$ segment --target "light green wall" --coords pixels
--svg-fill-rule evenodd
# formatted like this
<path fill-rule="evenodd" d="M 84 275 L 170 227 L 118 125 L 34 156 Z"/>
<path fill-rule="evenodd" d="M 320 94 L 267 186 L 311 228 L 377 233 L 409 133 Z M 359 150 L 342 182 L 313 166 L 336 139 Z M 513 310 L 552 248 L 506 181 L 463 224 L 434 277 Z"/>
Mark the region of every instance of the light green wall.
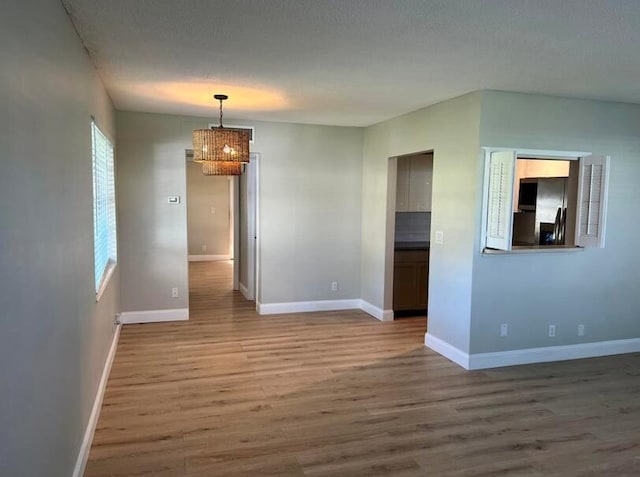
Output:
<path fill-rule="evenodd" d="M 370 127 L 365 130 L 363 177 L 361 298 L 377 307 L 387 310 L 392 308 L 391 288 L 393 257 L 388 252 L 394 236 L 387 224 L 387 187 L 389 158 L 429 150 L 434 150 L 434 159 L 431 226 L 432 244 L 430 255 L 429 296 L 429 333 L 462 350 L 468 350 L 469 342 L 472 267 L 474 246 L 476 205 L 479 197 L 479 184 L 478 145 L 481 93 L 472 93 Z M 433 235 L 436 230 L 444 231 L 444 243 L 440 245 L 433 244 Z M 385 296 L 385 276 L 387 284 Z"/>
<path fill-rule="evenodd" d="M 256 122 L 256 141 L 254 150 L 260 153 L 259 181 L 260 289 L 262 303 L 274 303 L 358 298 L 360 294 L 360 246 L 362 194 L 362 128 L 354 128 Z M 339 281 L 339 292 L 330 292 L 330 281 Z"/>
<path fill-rule="evenodd" d="M 113 335 L 113 319 L 118 310 L 118 267 L 99 303 L 95 302 L 93 253 L 92 172 L 90 123 L 92 114 L 110 140 L 115 140 L 114 110 L 103 87 L 59 2 L 34 0 L 29 2 L 3 1 L 0 17 L 1 68 L 0 73 L 0 197 L 3 205 L 0 214 L 0 436 L 0 475 L 15 477 L 51 476 L 69 477 L 73 472 Z"/>
<path fill-rule="evenodd" d="M 255 138 L 251 151 L 260 153 L 259 193 L 260 251 L 260 300 L 262 304 L 274 303 L 358 298 L 360 293 L 360 265 L 362 149 L 362 129 L 282 123 L 251 122 L 229 119 L 229 124 L 255 126 Z M 187 308 L 186 291 L 177 299 L 169 297 L 172 286 L 187 291 L 187 271 L 186 210 L 183 203 L 179 206 L 167 206 L 166 195 L 185 195 L 184 148 L 191 148 L 191 134 L 194 129 L 206 127 L 210 120 L 203 118 L 124 112 L 118 112 L 118 171 L 121 226 L 122 284 L 122 304 L 125 311 L 178 308 Z M 339 281 L 339 292 L 330 292 L 330 281 Z"/>
<path fill-rule="evenodd" d="M 481 132 L 481 145 L 553 150 L 584 151 L 611 156 L 606 244 L 604 249 L 589 249 L 579 253 L 483 256 L 478 235 L 474 247 L 472 319 L 471 324 L 471 352 L 477 353 L 640 337 L 640 301 L 638 271 L 640 267 L 640 255 L 637 248 L 640 226 L 637 208 L 640 202 L 640 106 L 636 105 L 488 91 L 483 93 Z M 509 338 L 499 338 L 499 323 L 509 323 Z M 548 324 L 557 324 L 556 338 L 548 338 Z M 585 337 L 577 337 L 577 326 L 581 323 L 586 325 Z M 476 213 L 479 233 L 480 227 L 481 202 L 477 202 Z"/>
<path fill-rule="evenodd" d="M 191 133 L 193 129 L 203 127 L 200 121 L 180 117 L 138 113 L 117 112 L 118 145 L 116 155 L 118 187 L 119 249 L 121 268 L 121 298 L 122 312 L 188 308 L 186 188 L 186 172 L 185 149 L 190 148 Z M 178 195 L 182 199 L 178 205 L 168 204 L 169 195 Z M 179 298 L 171 298 L 171 290 L 178 287 Z"/>

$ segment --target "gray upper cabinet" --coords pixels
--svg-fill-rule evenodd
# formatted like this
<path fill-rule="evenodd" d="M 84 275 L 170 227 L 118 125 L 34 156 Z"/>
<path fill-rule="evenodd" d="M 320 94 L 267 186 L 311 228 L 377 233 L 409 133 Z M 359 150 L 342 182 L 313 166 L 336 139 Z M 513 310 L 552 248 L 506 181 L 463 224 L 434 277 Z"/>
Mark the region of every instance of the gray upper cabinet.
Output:
<path fill-rule="evenodd" d="M 409 211 L 409 196 L 410 176 L 411 162 L 409 158 L 398 158 L 397 167 L 397 177 L 396 200 L 396 211 L 403 212 Z"/>
<path fill-rule="evenodd" d="M 401 212 L 427 212 L 431 211 L 432 178 L 433 172 L 433 153 L 426 153 L 412 156 L 398 158 L 397 170 L 396 211 Z"/>

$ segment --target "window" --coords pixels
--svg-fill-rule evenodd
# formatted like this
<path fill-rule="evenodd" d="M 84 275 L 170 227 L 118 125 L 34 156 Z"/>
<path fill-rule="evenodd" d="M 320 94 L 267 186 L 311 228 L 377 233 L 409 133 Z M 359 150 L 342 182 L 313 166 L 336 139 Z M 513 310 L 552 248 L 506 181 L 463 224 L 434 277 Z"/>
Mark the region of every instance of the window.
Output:
<path fill-rule="evenodd" d="M 99 299 L 106 286 L 115 266 L 117 259 L 117 248 L 115 202 L 114 154 L 112 145 L 93 120 L 91 124 L 92 139 L 93 187 L 94 237 L 94 256 L 96 301 Z"/>
<path fill-rule="evenodd" d="M 541 249 L 545 250 L 582 247 L 604 247 L 609 157 L 592 155 L 588 153 L 485 148 L 485 179 L 483 243 L 484 249 L 505 250 Z"/>

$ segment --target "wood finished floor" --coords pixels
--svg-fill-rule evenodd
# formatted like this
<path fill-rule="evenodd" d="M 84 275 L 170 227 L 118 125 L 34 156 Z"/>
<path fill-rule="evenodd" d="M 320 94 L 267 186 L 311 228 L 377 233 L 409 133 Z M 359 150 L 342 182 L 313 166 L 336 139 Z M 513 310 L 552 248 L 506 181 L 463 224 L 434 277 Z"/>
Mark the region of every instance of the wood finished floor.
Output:
<path fill-rule="evenodd" d="M 123 328 L 85 475 L 90 476 L 492 476 L 640 476 L 640 354 L 474 372 L 467 372 L 422 346 L 425 326 L 421 318 L 382 323 L 359 311 L 315 313 L 258 317 L 252 304 L 231 290 L 231 264 L 196 262 L 190 263 L 190 321 L 179 323 L 128 325 Z"/>

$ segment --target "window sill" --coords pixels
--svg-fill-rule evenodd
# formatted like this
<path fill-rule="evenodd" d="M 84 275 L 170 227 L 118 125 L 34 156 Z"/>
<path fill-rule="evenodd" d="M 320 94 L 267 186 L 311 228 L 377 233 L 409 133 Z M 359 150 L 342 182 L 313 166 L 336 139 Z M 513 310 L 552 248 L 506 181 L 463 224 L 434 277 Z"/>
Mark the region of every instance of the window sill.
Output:
<path fill-rule="evenodd" d="M 545 246 L 514 246 L 510 251 L 484 248 L 481 255 L 502 255 L 525 254 L 557 253 L 567 253 L 584 251 L 583 247 L 560 245 L 555 246 L 551 245 Z"/>
<path fill-rule="evenodd" d="M 99 302 L 108 285 L 117 265 L 116 262 L 110 261 L 106 269 L 102 280 L 99 288 L 96 293 L 96 302 Z"/>

